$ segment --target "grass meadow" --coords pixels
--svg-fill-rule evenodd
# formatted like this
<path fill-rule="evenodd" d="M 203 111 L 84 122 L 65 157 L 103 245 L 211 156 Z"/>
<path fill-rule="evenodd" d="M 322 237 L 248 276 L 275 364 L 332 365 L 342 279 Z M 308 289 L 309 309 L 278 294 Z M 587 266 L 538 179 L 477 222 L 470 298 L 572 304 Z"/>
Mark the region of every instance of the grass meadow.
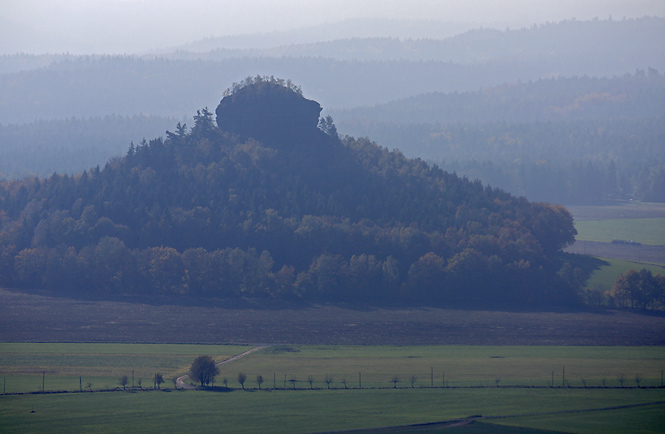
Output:
<path fill-rule="evenodd" d="M 275 345 L 218 368 L 217 386 L 226 378 L 229 388 L 241 388 L 236 379 L 239 372 L 247 374 L 245 388 L 258 388 L 256 377 L 263 376 L 263 388 L 278 389 L 368 388 L 479 387 L 511 386 L 620 387 L 619 377 L 624 379 L 623 386 L 636 386 L 636 375 L 643 387 L 661 386 L 661 372 L 665 367 L 665 348 L 658 346 L 645 347 L 563 346 L 349 346 Z M 42 390 L 42 381 L 46 391 L 77 391 L 81 389 L 104 390 L 119 388 L 119 377 L 127 375 L 131 382 L 132 370 L 136 387 L 141 377 L 143 387 L 152 387 L 153 373 L 160 372 L 167 382 L 163 387 L 173 387 L 170 379 L 186 373 L 196 355 L 207 354 L 220 361 L 248 350 L 250 346 L 212 345 L 29 343 L 0 343 L 0 372 L 3 389 L 6 393 L 28 393 Z M 326 377 L 332 378 L 329 385 L 324 381 Z"/>
<path fill-rule="evenodd" d="M 580 240 L 591 241 L 610 242 L 615 239 L 638 242 L 643 244 L 652 245 L 665 245 L 665 218 L 633 218 L 631 219 L 617 219 L 576 221 L 575 226 L 578 232 L 577 239 Z"/>
<path fill-rule="evenodd" d="M 599 286 L 607 290 L 611 289 L 616 279 L 620 274 L 632 269 L 634 269 L 638 271 L 642 269 L 648 269 L 654 274 L 665 275 L 665 266 L 660 265 L 635 262 L 617 259 L 600 258 L 608 264 L 603 266 L 592 273 L 587 283 L 588 287 L 593 288 Z"/>
<path fill-rule="evenodd" d="M 491 387 L 502 386 L 526 386 L 549 387 L 554 376 L 554 386 L 583 387 L 585 381 L 588 387 L 597 386 L 620 386 L 618 379 L 623 373 L 624 385 L 635 385 L 636 374 L 644 385 L 659 386 L 661 369 L 665 369 L 665 347 L 578 347 L 542 346 L 284 346 L 272 346 L 233 364 L 220 367 L 219 379 L 227 377 L 230 387 L 240 387 L 236 380 L 239 370 L 247 375 L 246 387 L 257 387 L 256 378 L 260 374 L 264 380 L 263 387 L 292 389 L 327 388 L 325 377 L 332 376 L 331 388 L 411 388 L 413 379 L 413 387 Z"/>
<path fill-rule="evenodd" d="M 164 432 L 201 433 L 306 433 L 393 426 L 443 421 L 475 415 L 492 416 L 514 416 L 509 418 L 490 419 L 483 432 L 496 432 L 487 428 L 497 423 L 509 427 L 519 426 L 543 430 L 583 433 L 662 433 L 665 391 L 661 389 L 514 389 L 498 388 L 476 389 L 406 389 L 303 390 L 211 392 L 201 391 L 82 393 L 48 395 L 18 395 L 0 397 L 0 423 L 5 434 L 47 432 L 70 433 Z M 518 417 L 525 415 L 611 407 L 654 402 L 660 403 L 646 407 L 541 416 Z M 471 432 L 469 428 L 458 432 Z"/>
<path fill-rule="evenodd" d="M 664 347 L 457 346 L 272 346 L 221 367 L 216 386 L 226 377 L 229 388 L 218 388 L 213 391 L 173 390 L 173 383 L 164 384 L 165 390 L 99 391 L 119 388 L 118 379 L 121 375 L 144 374 L 143 388 L 153 385 L 145 380 L 160 371 L 166 378 L 186 372 L 195 355 L 209 354 L 219 361 L 247 350 L 248 346 L 116 344 L 0 343 L 0 371 L 9 393 L 0 397 L 0 425 L 3 433 L 56 432 L 154 432 L 307 433 L 439 422 L 474 415 L 511 417 L 486 420 L 445 432 L 475 433 L 504 432 L 506 427 L 524 427 L 527 431 L 546 430 L 582 433 L 663 432 L 665 392 L 661 385 L 665 359 Z M 45 390 L 79 390 L 79 374 L 85 390 L 87 381 L 94 383 L 93 392 L 8 394 L 39 391 L 45 370 Z M 236 380 L 238 371 L 248 375 L 243 392 Z M 583 413 L 550 414 L 559 411 L 606 409 Z M 264 376 L 263 390 L 258 390 L 256 375 Z M 612 407 L 650 403 L 646 406 L 608 409 Z M 323 378 L 331 376 L 330 391 Z M 431 426 L 427 432 L 437 432 L 441 427 Z M 384 432 L 412 432 L 408 429 Z"/>
<path fill-rule="evenodd" d="M 0 371 L 2 386 L 7 393 L 24 393 L 42 390 L 42 384 L 46 391 L 68 391 L 113 389 L 119 387 L 119 378 L 125 375 L 129 376 L 131 386 L 132 371 L 134 371 L 134 386 L 141 379 L 143 387 L 153 387 L 152 379 L 155 373 L 161 373 L 166 381 L 165 386 L 172 386 L 171 378 L 184 374 L 195 357 L 202 354 L 210 355 L 219 361 L 245 351 L 250 347 L 237 345 L 205 345 L 85 343 L 0 343 Z"/>

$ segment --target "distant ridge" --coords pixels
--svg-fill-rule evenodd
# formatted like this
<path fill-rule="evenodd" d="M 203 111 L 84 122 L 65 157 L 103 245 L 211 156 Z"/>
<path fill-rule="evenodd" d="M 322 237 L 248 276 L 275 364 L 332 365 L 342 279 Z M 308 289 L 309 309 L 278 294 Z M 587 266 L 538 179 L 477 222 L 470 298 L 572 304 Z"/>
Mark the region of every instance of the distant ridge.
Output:
<path fill-rule="evenodd" d="M 206 52 L 221 48 L 238 50 L 253 49 L 265 49 L 288 45 L 316 43 L 340 39 L 355 38 L 381 38 L 426 39 L 444 39 L 474 28 L 491 26 L 476 23 L 450 22 L 443 22 L 431 20 L 401 20 L 379 19 L 351 19 L 338 22 L 290 30 L 260 33 L 232 35 L 206 38 L 161 51 L 181 51 Z"/>
<path fill-rule="evenodd" d="M 335 27 L 314 27 L 297 31 L 227 37 L 211 38 L 185 45 L 161 54 L 177 58 L 189 58 L 196 57 L 210 60 L 237 57 L 322 57 L 340 60 L 382 60 L 445 61 L 461 64 L 477 64 L 509 59 L 517 60 L 555 58 L 565 63 L 571 57 L 583 56 L 602 57 L 615 53 L 627 52 L 634 60 L 648 53 L 656 54 L 660 46 L 659 42 L 665 35 L 665 18 L 655 17 L 644 17 L 638 19 L 577 21 L 571 20 L 516 29 L 494 28 L 490 26 L 470 27 L 461 24 L 453 25 L 424 21 L 413 22 L 413 27 L 421 30 L 408 35 L 392 34 L 388 25 L 385 31 L 363 31 L 363 21 L 351 22 L 340 31 L 331 30 Z M 655 55 L 651 66 L 658 68 L 663 65 L 664 57 Z M 399 22 L 394 22 L 394 28 L 400 29 Z"/>

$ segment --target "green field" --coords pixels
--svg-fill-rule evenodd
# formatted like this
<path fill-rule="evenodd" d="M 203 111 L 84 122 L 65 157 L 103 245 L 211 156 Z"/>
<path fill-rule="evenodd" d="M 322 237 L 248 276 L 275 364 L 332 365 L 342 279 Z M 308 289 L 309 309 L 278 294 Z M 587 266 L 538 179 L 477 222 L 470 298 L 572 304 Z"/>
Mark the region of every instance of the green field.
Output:
<path fill-rule="evenodd" d="M 120 377 L 127 375 L 130 379 L 134 370 L 135 386 L 142 378 L 142 387 L 152 386 L 152 378 L 155 373 L 161 373 L 167 382 L 167 386 L 172 386 L 170 379 L 186 372 L 192 360 L 198 355 L 205 354 L 212 356 L 218 361 L 246 351 L 247 346 L 215 345 L 126 344 L 66 343 L 0 343 L 0 374 L 7 393 L 40 391 L 44 379 L 44 390 L 56 390 L 77 391 L 81 387 L 86 390 L 88 383 L 92 383 L 92 390 L 116 388 Z"/>
<path fill-rule="evenodd" d="M 266 349 L 238 362 L 220 369 L 220 378 L 228 377 L 230 386 L 239 387 L 235 380 L 240 369 L 248 376 L 246 386 L 256 387 L 256 375 L 264 377 L 264 387 L 291 388 L 310 388 L 309 377 L 313 379 L 312 388 L 328 388 L 324 380 L 327 374 L 332 377 L 331 388 L 344 388 L 344 379 L 347 387 L 388 388 L 396 386 L 391 380 L 395 377 L 399 380 L 397 387 L 411 387 L 411 380 L 415 376 L 414 387 L 448 387 L 490 386 L 496 388 L 497 379 L 500 386 L 512 385 L 545 387 L 551 384 L 553 372 L 556 386 L 567 385 L 583 387 L 582 378 L 591 386 L 600 386 L 604 378 L 607 386 L 619 386 L 617 379 L 621 373 L 633 384 L 637 374 L 651 385 L 660 385 L 660 371 L 665 368 L 665 347 L 594 347 L 518 346 L 402 346 L 398 347 L 380 346 L 278 346 Z"/>
<path fill-rule="evenodd" d="M 660 372 L 665 368 L 665 347 L 493 346 L 293 346 L 279 345 L 267 348 L 228 365 L 221 366 L 217 384 L 227 377 L 229 388 L 239 388 L 236 378 L 240 370 L 247 375 L 246 388 L 257 388 L 256 378 L 260 374 L 264 380 L 263 388 L 293 389 L 328 388 L 324 380 L 326 376 L 332 377 L 330 388 L 402 388 L 419 387 L 479 387 L 514 386 L 531 386 L 546 387 L 551 385 L 553 373 L 555 386 L 583 387 L 583 380 L 590 386 L 619 386 L 618 378 L 623 374 L 626 386 L 635 386 L 635 375 L 639 376 L 642 386 L 660 386 Z M 161 373 L 167 381 L 186 372 L 193 359 L 200 354 L 209 354 L 219 361 L 248 350 L 247 346 L 115 344 L 0 343 L 0 374 L 7 393 L 40 391 L 43 379 L 46 391 L 76 391 L 92 382 L 94 391 L 117 388 L 120 376 L 143 378 L 143 387 L 152 386 L 151 379 L 155 372 Z M 169 381 L 164 387 L 174 387 Z"/>
<path fill-rule="evenodd" d="M 438 422 L 480 414 L 484 416 L 521 416 L 488 420 L 454 430 L 461 433 L 505 432 L 495 424 L 582 433 L 607 432 L 662 432 L 664 405 L 554 415 L 522 416 L 532 414 L 612 407 L 665 401 L 665 389 L 660 387 L 665 363 L 665 347 L 457 346 L 271 346 L 222 367 L 216 385 L 227 376 L 230 388 L 216 391 L 174 390 L 172 384 L 166 383 L 167 392 L 150 390 L 102 392 L 98 389 L 118 389 L 117 376 L 140 372 L 151 375 L 158 370 L 171 377 L 185 372 L 196 354 L 209 354 L 220 360 L 247 350 L 246 346 L 114 344 L 4 343 L 0 345 L 0 370 L 8 392 L 33 392 L 41 389 L 42 373 L 46 371 L 45 390 L 79 390 L 79 378 L 71 373 L 81 372 L 84 390 L 87 381 L 95 383 L 94 392 L 42 394 L 29 393 L 0 396 L 0 425 L 3 433 L 24 432 L 163 432 L 302 433 Z M 247 374 L 246 391 L 241 391 L 235 377 L 241 371 Z M 264 376 L 263 390 L 257 390 L 256 374 Z M 644 427 L 641 431 L 632 428 L 637 416 Z M 331 390 L 323 380 L 326 374 L 332 376 Z M 397 390 L 390 380 L 398 376 Z"/>
<path fill-rule="evenodd" d="M 592 288 L 600 286 L 605 290 L 611 289 L 616 279 L 620 274 L 632 269 L 634 269 L 638 271 L 642 269 L 648 269 L 654 274 L 665 275 L 665 266 L 641 263 L 616 259 L 599 258 L 608 263 L 592 273 L 587 283 L 588 287 Z"/>
<path fill-rule="evenodd" d="M 633 241 L 649 245 L 665 245 L 665 218 L 635 218 L 631 219 L 616 219 L 575 221 L 575 227 L 578 231 L 577 240 L 606 242 L 610 242 L 615 239 L 629 241 Z"/>
<path fill-rule="evenodd" d="M 665 399 L 665 389 L 496 389 L 409 389 L 394 390 L 321 390 L 244 392 L 240 391 L 225 393 L 194 391 L 128 393 L 124 392 L 10 396 L 0 397 L 0 423 L 3 433 L 74 432 L 79 433 L 154 432 L 211 433 L 215 432 L 238 433 L 304 433 L 436 422 L 479 414 L 486 416 L 522 415 L 536 413 L 598 408 L 641 403 L 660 402 Z M 613 411 L 492 420 L 496 423 L 552 430 L 565 429 L 569 432 L 590 433 L 662 433 L 664 404 Z M 634 430 L 638 415 L 642 430 Z"/>

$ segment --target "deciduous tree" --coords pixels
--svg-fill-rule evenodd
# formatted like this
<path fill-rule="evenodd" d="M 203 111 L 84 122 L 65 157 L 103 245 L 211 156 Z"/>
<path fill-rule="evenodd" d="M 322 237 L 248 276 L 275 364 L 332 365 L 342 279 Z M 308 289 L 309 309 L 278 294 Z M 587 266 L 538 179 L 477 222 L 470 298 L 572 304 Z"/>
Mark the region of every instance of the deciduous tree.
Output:
<path fill-rule="evenodd" d="M 212 383 L 215 377 L 219 372 L 219 371 L 214 361 L 210 356 L 203 355 L 197 357 L 192 364 L 190 368 L 190 376 L 201 384 L 202 387 Z"/>
<path fill-rule="evenodd" d="M 154 376 L 154 383 L 156 387 L 156 388 L 160 389 L 161 387 L 161 383 L 162 385 L 165 381 L 162 374 L 160 373 L 155 373 Z"/>
<path fill-rule="evenodd" d="M 247 378 L 246 374 L 239 372 L 237 378 L 238 383 L 240 384 L 243 390 L 244 390 L 244 384 Z"/>

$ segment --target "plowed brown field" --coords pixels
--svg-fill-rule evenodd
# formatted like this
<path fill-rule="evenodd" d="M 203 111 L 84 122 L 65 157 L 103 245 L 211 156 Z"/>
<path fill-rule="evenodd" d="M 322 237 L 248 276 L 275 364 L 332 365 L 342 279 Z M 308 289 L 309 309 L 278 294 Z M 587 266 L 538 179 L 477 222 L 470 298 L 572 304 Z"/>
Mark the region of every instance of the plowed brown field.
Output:
<path fill-rule="evenodd" d="M 221 343 L 363 344 L 384 345 L 665 345 L 665 317 L 618 311 L 596 312 L 514 312 L 425 308 L 347 308 L 338 306 L 260 305 L 247 302 L 242 305 L 177 305 L 166 302 L 153 304 L 110 301 L 85 301 L 0 290 L 0 341 L 79 342 Z"/>

